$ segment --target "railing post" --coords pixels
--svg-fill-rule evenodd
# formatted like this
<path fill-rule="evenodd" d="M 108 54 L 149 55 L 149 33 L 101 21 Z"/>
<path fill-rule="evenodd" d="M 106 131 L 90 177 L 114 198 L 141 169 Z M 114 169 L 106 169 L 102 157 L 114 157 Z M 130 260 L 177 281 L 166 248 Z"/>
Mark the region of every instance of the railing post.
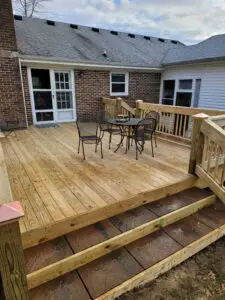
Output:
<path fill-rule="evenodd" d="M 191 146 L 191 150 L 189 164 L 189 173 L 191 174 L 195 174 L 195 168 L 197 163 L 201 163 L 202 159 L 203 150 L 204 144 L 204 137 L 202 133 L 201 132 L 201 127 L 203 120 L 207 119 L 208 117 L 209 116 L 203 113 L 198 113 L 200 114 L 193 115 L 192 119 L 193 119 L 192 135 Z"/>
<path fill-rule="evenodd" d="M 144 103 L 143 102 L 143 100 L 136 100 L 136 106 L 135 117 L 137 118 L 141 118 L 141 113 L 142 113 L 140 108 L 140 104 Z"/>
<path fill-rule="evenodd" d="M 19 202 L 15 201 L 10 203 L 0 205 L 0 276 L 2 287 L 0 287 L 0 299 L 9 300 L 29 300 L 27 281 L 24 265 L 24 256 L 19 225 L 19 218 L 23 216 L 24 214 Z"/>
<path fill-rule="evenodd" d="M 116 106 L 115 117 L 120 114 L 121 114 L 122 100 L 122 98 L 118 97 L 116 100 Z"/>

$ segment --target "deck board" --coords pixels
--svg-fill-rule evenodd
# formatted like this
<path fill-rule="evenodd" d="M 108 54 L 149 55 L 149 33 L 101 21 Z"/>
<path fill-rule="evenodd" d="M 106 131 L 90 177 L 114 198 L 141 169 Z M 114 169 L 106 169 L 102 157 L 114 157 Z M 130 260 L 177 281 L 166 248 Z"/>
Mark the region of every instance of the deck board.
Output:
<path fill-rule="evenodd" d="M 82 154 L 77 155 L 78 135 L 74 124 L 65 124 L 56 127 L 48 128 L 39 128 L 32 126 L 25 130 L 19 130 L 6 137 L 2 142 L 11 186 L 14 198 L 22 203 L 25 211 L 25 217 L 21 220 L 20 225 L 22 236 L 29 235 L 31 231 L 34 237 L 34 230 L 42 232 L 53 224 L 60 222 L 69 218 L 91 213 L 95 211 L 123 201 L 147 191 L 151 191 L 186 178 L 189 158 L 189 149 L 166 141 L 158 141 L 158 146 L 155 150 L 155 158 L 151 157 L 150 147 L 146 146 L 145 151 L 136 162 L 134 146 L 126 156 L 124 148 L 119 149 L 118 153 L 114 153 L 119 137 L 114 135 L 111 150 L 108 149 L 108 137 L 106 133 L 103 143 L 104 159 L 100 159 L 100 153 L 95 154 L 93 145 L 85 145 L 86 161 L 82 160 Z"/>

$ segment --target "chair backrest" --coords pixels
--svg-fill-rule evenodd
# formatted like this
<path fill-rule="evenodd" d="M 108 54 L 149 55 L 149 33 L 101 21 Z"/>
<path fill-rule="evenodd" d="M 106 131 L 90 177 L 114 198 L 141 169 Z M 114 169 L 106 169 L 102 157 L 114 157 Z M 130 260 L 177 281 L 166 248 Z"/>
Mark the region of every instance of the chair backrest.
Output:
<path fill-rule="evenodd" d="M 97 123 L 101 130 L 105 130 L 108 129 L 109 125 L 108 124 L 106 115 L 105 110 L 99 110 L 97 113 L 97 117 L 96 119 Z"/>
<path fill-rule="evenodd" d="M 151 139 L 156 129 L 157 124 L 157 120 L 154 118 L 146 118 L 140 121 L 139 122 L 136 129 L 136 133 L 134 134 L 140 138 L 147 139 Z"/>
<path fill-rule="evenodd" d="M 145 117 L 146 118 L 152 118 L 156 119 L 157 124 L 156 125 L 159 123 L 160 117 L 160 113 L 155 111 L 151 111 L 147 113 Z"/>
<path fill-rule="evenodd" d="M 97 135 L 97 128 L 96 124 L 85 122 L 83 122 L 79 120 L 77 120 L 76 123 L 79 136 L 79 137 L 92 136 Z"/>

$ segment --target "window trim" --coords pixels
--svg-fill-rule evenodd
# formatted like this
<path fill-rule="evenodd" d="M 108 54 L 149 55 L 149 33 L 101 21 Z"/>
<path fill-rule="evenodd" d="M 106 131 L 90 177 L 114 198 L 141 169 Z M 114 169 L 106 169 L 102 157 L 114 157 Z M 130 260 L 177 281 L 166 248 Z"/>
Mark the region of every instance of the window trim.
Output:
<path fill-rule="evenodd" d="M 128 94 L 129 88 L 129 73 L 127 72 L 123 72 L 117 71 L 119 72 L 112 71 L 114 72 L 110 72 L 110 96 L 128 96 L 129 92 Z M 120 74 L 125 75 L 125 92 L 112 92 L 112 84 L 115 82 L 112 82 L 112 75 L 115 74 Z"/>

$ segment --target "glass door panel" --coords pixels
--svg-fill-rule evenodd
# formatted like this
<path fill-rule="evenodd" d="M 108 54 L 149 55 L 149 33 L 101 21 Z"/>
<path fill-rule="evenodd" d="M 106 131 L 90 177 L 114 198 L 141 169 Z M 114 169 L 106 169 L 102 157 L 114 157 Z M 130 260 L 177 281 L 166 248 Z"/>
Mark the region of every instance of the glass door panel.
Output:
<path fill-rule="evenodd" d="M 74 118 L 73 96 L 72 87 L 71 76 L 70 72 L 64 71 L 55 71 L 55 90 L 57 114 L 57 120 L 60 121 L 72 121 Z"/>
<path fill-rule="evenodd" d="M 36 118 L 37 122 L 44 122 L 53 121 L 54 119 L 54 117 L 53 112 L 37 112 L 36 114 Z"/>
<path fill-rule="evenodd" d="M 53 108 L 52 95 L 51 91 L 45 91 L 43 92 L 35 91 L 33 92 L 34 96 L 34 100 L 35 110 L 52 110 Z"/>
<path fill-rule="evenodd" d="M 32 85 L 33 90 L 34 108 L 35 119 L 36 123 L 45 122 L 53 122 L 54 120 L 54 108 L 52 94 L 50 75 L 50 70 L 44 69 L 32 69 L 31 71 Z"/>
<path fill-rule="evenodd" d="M 173 105 L 174 99 L 175 84 L 175 80 L 164 80 L 163 85 L 163 91 L 162 100 L 162 104 L 167 105 Z"/>

